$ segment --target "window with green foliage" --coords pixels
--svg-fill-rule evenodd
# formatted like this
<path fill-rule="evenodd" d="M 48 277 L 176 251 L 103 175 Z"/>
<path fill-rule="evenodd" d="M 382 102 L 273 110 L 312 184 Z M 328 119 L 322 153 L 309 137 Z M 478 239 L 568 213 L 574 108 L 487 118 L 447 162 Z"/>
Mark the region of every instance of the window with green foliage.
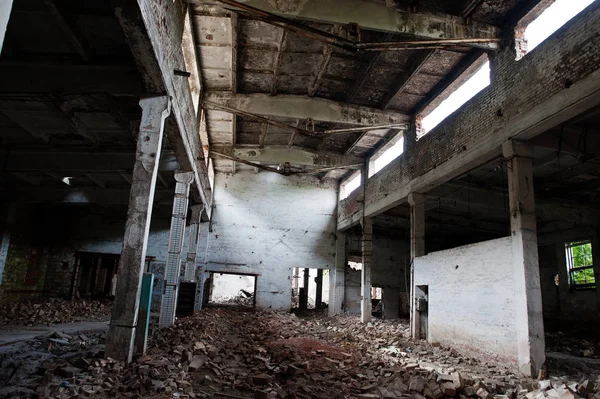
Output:
<path fill-rule="evenodd" d="M 595 288 L 595 279 L 593 265 L 592 246 L 590 241 L 579 241 L 577 242 L 568 242 L 565 244 L 567 265 L 569 276 L 569 280 L 571 287 L 578 289 Z"/>

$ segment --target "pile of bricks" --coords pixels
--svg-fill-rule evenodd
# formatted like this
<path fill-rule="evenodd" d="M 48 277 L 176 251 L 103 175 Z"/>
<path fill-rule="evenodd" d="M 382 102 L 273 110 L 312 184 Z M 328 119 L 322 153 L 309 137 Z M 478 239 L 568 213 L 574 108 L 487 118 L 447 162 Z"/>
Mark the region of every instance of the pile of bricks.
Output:
<path fill-rule="evenodd" d="M 27 301 L 16 303 L 8 303 L 0 306 L 0 325 L 24 325 L 28 326 L 56 324 L 73 322 L 85 320 L 107 320 L 109 319 L 112 306 L 112 302 L 108 300 L 77 300 L 71 301 L 55 298 L 36 301 Z"/>
<path fill-rule="evenodd" d="M 41 344 L 50 340 L 55 356 L 42 364 L 19 393 L 0 391 L 0 396 L 73 398 L 82 397 L 155 397 L 204 398 L 215 397 L 246 398 L 393 398 L 432 399 L 454 398 L 463 399 L 599 399 L 600 380 L 581 378 L 553 378 L 537 381 L 518 377 L 505 367 L 464 357 L 453 349 L 410 340 L 406 323 L 375 321 L 366 325 L 359 323 L 356 317 L 316 318 L 299 318 L 289 313 L 257 312 L 248 309 L 208 308 L 192 317 L 179 320 L 172 328 L 153 331 L 147 353 L 130 364 L 104 358 L 102 347 L 95 336 L 86 340 L 79 336 L 51 336 L 41 340 Z"/>

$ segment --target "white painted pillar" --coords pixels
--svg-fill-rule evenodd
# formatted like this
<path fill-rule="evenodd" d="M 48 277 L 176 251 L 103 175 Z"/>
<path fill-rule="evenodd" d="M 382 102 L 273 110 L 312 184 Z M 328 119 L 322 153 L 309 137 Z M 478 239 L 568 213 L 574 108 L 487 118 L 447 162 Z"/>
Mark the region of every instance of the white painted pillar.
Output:
<path fill-rule="evenodd" d="M 414 261 L 416 257 L 425 255 L 425 199 L 423 195 L 418 193 L 410 193 L 408 196 L 408 201 L 410 205 L 410 252 L 411 256 L 410 277 L 410 301 L 411 337 L 418 338 L 420 329 L 419 320 L 420 319 L 415 310 L 416 304 L 415 302 L 417 298 L 415 294 L 416 290 L 414 279 Z"/>
<path fill-rule="evenodd" d="M 191 209 L 191 220 L 189 228 L 188 244 L 184 277 L 185 281 L 194 281 L 196 278 L 196 260 L 199 241 L 199 226 L 201 221 L 202 213 L 204 209 L 204 205 L 195 205 L 190 207 Z"/>
<path fill-rule="evenodd" d="M 13 0 L 2 0 L 0 3 L 0 54 L 2 51 L 3 45 L 8 24 L 10 17 L 12 7 L 13 3 Z"/>
<path fill-rule="evenodd" d="M 167 260 L 165 267 L 165 291 L 162 298 L 158 327 L 167 327 L 173 325 L 175 318 L 181 267 L 181 255 L 185 233 L 185 229 L 188 207 L 188 199 L 190 190 L 190 186 L 194 179 L 194 172 L 175 172 L 175 178 L 176 182 L 170 231 Z"/>
<path fill-rule="evenodd" d="M 139 101 L 142 109 L 142 116 L 136 150 L 136 160 L 134 166 L 122 252 L 119 262 L 116 291 L 112 309 L 110 327 L 107 335 L 105 352 L 107 357 L 129 362 L 132 360 L 135 334 L 138 318 L 141 284 L 145 261 L 152 209 L 162 143 L 165 120 L 170 113 L 171 104 L 168 96 L 145 98 Z"/>
<path fill-rule="evenodd" d="M 527 376 L 537 377 L 545 361 L 545 344 L 542 301 L 539 268 L 534 194 L 533 177 L 532 148 L 524 143 L 513 140 L 503 143 L 503 155 L 508 161 L 508 173 L 509 195 L 512 244 L 512 258 L 514 277 L 514 286 L 512 290 L 514 295 L 516 307 L 516 321 L 518 352 L 518 362 L 521 373 Z"/>
<path fill-rule="evenodd" d="M 368 323 L 372 317 L 371 286 L 372 245 L 373 223 L 372 218 L 363 218 L 362 251 L 362 260 L 361 283 L 361 323 Z"/>
<path fill-rule="evenodd" d="M 345 282 L 346 250 L 346 236 L 344 232 L 338 231 L 336 234 L 336 253 L 335 264 L 330 270 L 330 282 L 328 315 L 331 317 L 343 313 Z"/>

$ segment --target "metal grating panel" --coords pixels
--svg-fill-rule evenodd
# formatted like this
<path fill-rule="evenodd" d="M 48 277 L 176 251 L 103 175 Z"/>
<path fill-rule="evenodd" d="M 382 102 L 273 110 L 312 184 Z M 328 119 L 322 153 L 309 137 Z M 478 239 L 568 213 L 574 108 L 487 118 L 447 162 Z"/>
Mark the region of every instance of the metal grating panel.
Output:
<path fill-rule="evenodd" d="M 185 222 L 187 214 L 190 182 L 182 182 L 178 180 L 176 184 L 171 223 L 169 240 L 167 261 L 165 271 L 165 290 L 161 305 L 161 310 L 159 318 L 159 327 L 166 327 L 170 326 L 174 323 L 177 298 L 177 289 L 179 281 L 181 254 L 185 233 Z"/>

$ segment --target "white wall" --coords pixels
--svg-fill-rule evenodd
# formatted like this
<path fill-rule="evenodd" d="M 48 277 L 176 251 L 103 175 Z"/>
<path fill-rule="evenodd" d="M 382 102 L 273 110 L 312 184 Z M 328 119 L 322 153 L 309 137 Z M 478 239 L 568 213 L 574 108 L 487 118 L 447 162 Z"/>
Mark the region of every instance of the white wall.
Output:
<path fill-rule="evenodd" d="M 223 271 L 259 274 L 257 281 L 257 308 L 291 309 L 292 267 L 329 268 L 335 265 L 335 214 L 337 203 L 337 193 L 335 188 L 322 185 L 318 179 L 308 178 L 286 177 L 273 173 L 244 170 L 233 174 L 216 173 L 215 180 L 214 203 L 212 230 L 208 237 L 207 271 Z"/>
<path fill-rule="evenodd" d="M 459 348 L 468 353 L 516 364 L 517 360 L 516 318 L 513 292 L 514 280 L 512 267 L 511 236 L 433 253 L 415 259 L 414 266 L 415 285 L 427 285 L 429 293 L 428 320 L 428 340 Z"/>

